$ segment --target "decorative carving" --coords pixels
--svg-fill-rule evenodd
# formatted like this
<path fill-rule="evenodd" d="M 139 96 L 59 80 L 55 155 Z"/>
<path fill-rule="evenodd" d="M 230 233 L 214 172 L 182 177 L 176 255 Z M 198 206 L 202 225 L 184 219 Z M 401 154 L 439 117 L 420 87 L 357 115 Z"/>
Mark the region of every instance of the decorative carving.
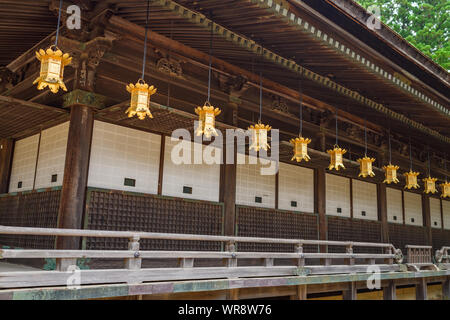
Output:
<path fill-rule="evenodd" d="M 285 100 L 285 99 L 275 95 L 272 95 L 272 111 L 276 112 L 290 115 L 289 109 Z"/>
<path fill-rule="evenodd" d="M 7 68 L 5 67 L 0 67 L 0 93 L 5 92 L 3 91 L 10 90 L 17 82 L 17 75 L 15 74 Z"/>
<path fill-rule="evenodd" d="M 156 68 L 160 71 L 174 77 L 183 78 L 183 71 L 180 62 L 170 57 L 163 57 L 157 61 Z"/>
<path fill-rule="evenodd" d="M 240 75 L 236 76 L 227 76 L 223 74 L 217 72 L 213 73 L 214 78 L 218 79 L 219 87 L 222 91 L 228 94 L 239 97 L 249 88 L 248 83 L 247 85 L 248 79 L 245 77 Z"/>
<path fill-rule="evenodd" d="M 72 66 L 76 71 L 75 83 L 73 89 L 81 89 L 87 91 L 94 91 L 95 85 L 95 81 L 96 69 L 100 63 L 101 59 L 107 51 L 109 51 L 112 47 L 114 39 L 105 37 L 97 37 L 83 44 L 78 41 L 70 39 L 64 37 L 60 37 L 59 44 L 58 46 L 66 52 L 70 52 L 73 57 L 72 62 Z"/>

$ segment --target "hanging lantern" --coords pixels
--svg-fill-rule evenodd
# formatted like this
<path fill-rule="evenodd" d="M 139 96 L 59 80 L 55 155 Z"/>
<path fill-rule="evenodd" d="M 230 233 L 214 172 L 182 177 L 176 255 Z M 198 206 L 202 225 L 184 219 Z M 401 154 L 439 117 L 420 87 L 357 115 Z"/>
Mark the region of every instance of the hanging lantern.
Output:
<path fill-rule="evenodd" d="M 37 89 L 42 90 L 48 86 L 53 93 L 57 93 L 61 87 L 64 91 L 68 91 L 63 81 L 64 67 L 70 64 L 73 59 L 66 52 L 65 54 L 54 45 L 46 50 L 40 49 L 36 54 L 37 59 L 41 62 L 40 73 L 39 77 L 34 80 L 33 84 L 38 84 Z"/>
<path fill-rule="evenodd" d="M 300 161 L 305 160 L 307 163 L 310 159 L 310 158 L 308 154 L 308 145 L 311 141 L 312 140 L 308 138 L 298 137 L 299 138 L 291 139 L 290 142 L 293 146 L 293 150 L 294 154 L 291 160 L 292 162 L 294 159 L 298 162 L 302 162 Z"/>
<path fill-rule="evenodd" d="M 446 182 L 440 185 L 441 186 L 441 190 L 442 192 L 441 197 L 444 198 L 450 197 L 450 183 L 446 181 Z"/>
<path fill-rule="evenodd" d="M 437 192 L 436 188 L 436 184 L 437 178 L 431 178 L 430 176 L 427 178 L 422 179 L 422 180 L 424 183 L 424 193 L 428 194 L 429 193 L 433 194 Z"/>
<path fill-rule="evenodd" d="M 385 180 L 382 182 L 385 183 L 389 184 L 394 183 L 398 183 L 399 181 L 397 177 L 397 171 L 399 168 L 399 166 L 392 165 L 391 162 L 388 166 L 384 166 L 383 168 L 385 171 Z"/>
<path fill-rule="evenodd" d="M 346 169 L 343 163 L 343 156 L 347 151 L 344 149 L 338 148 L 340 147 L 336 145 L 335 144 L 334 149 L 330 150 L 327 151 L 328 155 L 329 153 L 331 158 L 330 160 L 330 164 L 328 168 L 330 170 L 334 169 L 338 171 L 339 171 L 340 168 Z"/>
<path fill-rule="evenodd" d="M 249 131 L 250 129 L 252 134 L 251 139 L 251 144 L 249 148 L 250 150 L 252 149 L 256 151 L 257 152 L 261 149 L 262 149 L 266 151 L 271 148 L 270 147 L 268 143 L 268 133 L 271 129 L 272 128 L 268 125 L 264 125 L 259 122 L 258 124 L 252 125 L 248 128 Z"/>
<path fill-rule="evenodd" d="M 367 176 L 374 177 L 375 175 L 374 171 L 373 173 L 372 165 L 375 160 L 374 158 L 370 158 L 366 156 L 365 157 L 357 160 L 360 164 L 360 172 L 358 176 L 358 177 L 362 177 L 366 178 Z"/>
<path fill-rule="evenodd" d="M 212 135 L 219 136 L 215 128 L 215 117 L 219 115 L 222 111 L 218 108 L 215 108 L 207 101 L 203 107 L 196 107 L 195 112 L 199 117 L 199 124 L 196 131 L 196 135 L 200 137 L 203 133 L 207 139 L 210 139 Z"/>
<path fill-rule="evenodd" d="M 129 93 L 131 93 L 131 98 L 130 107 L 126 111 L 128 117 L 132 117 L 137 115 L 140 120 L 144 120 L 148 116 L 149 118 L 153 118 L 149 108 L 150 104 L 150 96 L 156 93 L 157 89 L 153 86 L 148 86 L 144 80 L 140 79 L 136 84 L 129 84 L 126 88 Z"/>
<path fill-rule="evenodd" d="M 413 172 L 411 169 L 410 172 L 408 172 L 404 173 L 404 174 L 406 181 L 405 189 L 418 189 L 420 186 L 418 184 L 417 178 L 420 173 L 418 172 Z"/>

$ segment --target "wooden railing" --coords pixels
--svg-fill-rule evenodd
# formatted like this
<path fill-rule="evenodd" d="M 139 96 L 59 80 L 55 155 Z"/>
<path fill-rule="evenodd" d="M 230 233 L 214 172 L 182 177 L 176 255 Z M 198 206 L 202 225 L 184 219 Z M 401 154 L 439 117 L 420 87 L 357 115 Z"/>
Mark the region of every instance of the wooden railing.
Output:
<path fill-rule="evenodd" d="M 421 265 L 422 264 L 432 264 L 432 246 L 424 246 L 410 245 L 406 245 L 405 247 L 407 251 L 407 262 L 411 264 Z"/>
<path fill-rule="evenodd" d="M 13 235 L 23 235 L 116 238 L 129 238 L 128 250 L 54 250 L 0 249 L 0 259 L 24 259 L 51 258 L 56 259 L 56 271 L 42 271 L 6 272 L 0 273 L 0 288 L 11 288 L 67 285 L 69 276 L 68 269 L 73 271 L 78 258 L 100 259 L 124 259 L 125 263 L 123 269 L 91 270 L 77 270 L 81 284 L 136 283 L 155 281 L 259 277 L 300 276 L 326 274 L 367 273 L 369 266 L 377 265 L 379 272 L 399 271 L 403 258 L 402 252 L 391 244 L 336 241 L 305 240 L 217 236 L 136 232 L 58 229 L 14 227 L 0 226 L 0 234 Z M 220 242 L 224 244 L 224 251 L 148 251 L 140 250 L 140 241 L 144 239 L 204 241 Z M 294 244 L 294 252 L 238 252 L 237 243 Z M 177 259 L 178 267 L 142 268 L 142 259 Z M 304 245 L 329 246 L 345 248 L 345 253 L 307 253 L 302 251 Z M 381 253 L 353 253 L 354 247 L 367 248 L 379 248 Z M 198 259 L 208 259 L 217 264 L 210 267 L 200 267 L 195 264 Z M 258 265 L 245 265 L 241 259 L 263 261 Z"/>

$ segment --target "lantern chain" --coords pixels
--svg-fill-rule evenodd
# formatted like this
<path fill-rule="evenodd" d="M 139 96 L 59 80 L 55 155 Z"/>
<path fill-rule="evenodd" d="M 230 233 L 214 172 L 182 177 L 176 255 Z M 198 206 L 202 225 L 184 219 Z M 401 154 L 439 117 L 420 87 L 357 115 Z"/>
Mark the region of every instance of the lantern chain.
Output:
<path fill-rule="evenodd" d="M 428 164 L 428 174 L 430 178 L 431 176 L 431 164 L 429 146 L 427 148 Z"/>
<path fill-rule="evenodd" d="M 55 47 L 57 47 L 59 36 L 60 28 L 61 16 L 62 6 L 63 0 L 60 0 L 58 16 L 57 28 L 55 38 Z"/>
<path fill-rule="evenodd" d="M 209 60 L 208 79 L 208 93 L 207 102 L 210 103 L 211 93 L 211 86 L 212 68 L 212 64 L 213 44 L 213 35 L 214 27 L 212 19 L 211 21 L 210 37 L 209 52 Z"/>
<path fill-rule="evenodd" d="M 301 137 L 303 136 L 302 131 L 303 133 L 303 105 L 302 101 L 303 97 L 302 93 L 303 91 L 301 79 L 300 78 L 299 85 L 299 96 L 300 104 L 299 109 L 300 118 L 299 116 L 300 122 L 299 136 Z"/>
<path fill-rule="evenodd" d="M 262 90 L 263 92 L 262 85 L 262 72 L 260 72 L 260 97 L 259 114 L 259 123 L 261 123 L 262 119 Z"/>
<path fill-rule="evenodd" d="M 367 145 L 367 123 L 366 123 L 367 121 L 365 116 L 364 121 L 364 133 L 365 137 L 364 135 L 365 143 L 365 157 L 367 157 L 367 148 L 368 150 Z"/>
<path fill-rule="evenodd" d="M 409 137 L 409 149 L 410 165 L 410 171 L 412 171 L 412 150 L 411 137 Z"/>
<path fill-rule="evenodd" d="M 142 74 L 141 79 L 144 80 L 145 72 L 146 59 L 147 51 L 147 45 L 148 33 L 148 29 L 150 10 L 150 0 L 147 0 L 147 7 L 146 18 L 145 33 L 144 48 L 143 63 L 142 70 Z"/>
<path fill-rule="evenodd" d="M 389 164 L 393 163 L 392 162 L 392 156 L 391 141 L 391 131 L 389 127 L 388 136 L 389 152 Z"/>
<path fill-rule="evenodd" d="M 338 110 L 336 107 L 335 112 L 335 117 L 336 119 L 335 118 L 336 134 L 336 146 L 338 146 Z"/>

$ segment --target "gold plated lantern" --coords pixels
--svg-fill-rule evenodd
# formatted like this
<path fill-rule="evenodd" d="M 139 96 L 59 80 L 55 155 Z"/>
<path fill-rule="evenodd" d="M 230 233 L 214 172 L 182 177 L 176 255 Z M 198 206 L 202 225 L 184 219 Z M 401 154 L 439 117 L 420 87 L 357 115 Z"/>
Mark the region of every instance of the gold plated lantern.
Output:
<path fill-rule="evenodd" d="M 270 131 L 272 126 L 261 124 L 261 122 L 258 122 L 258 123 L 249 127 L 248 130 L 251 130 L 252 135 L 251 138 L 251 144 L 249 148 L 250 150 L 252 149 L 256 151 L 257 152 L 261 149 L 262 149 L 266 151 L 271 148 L 270 147 L 268 143 L 268 131 Z"/>
<path fill-rule="evenodd" d="M 436 188 L 436 184 L 437 178 L 431 178 L 430 176 L 421 180 L 424 182 L 424 193 L 429 194 L 429 193 L 433 194 L 437 192 Z"/>
<path fill-rule="evenodd" d="M 196 107 L 195 112 L 199 117 L 199 124 L 196 131 L 196 135 L 200 137 L 203 133 L 207 139 L 210 139 L 212 135 L 219 136 L 215 128 L 215 117 L 219 115 L 222 111 L 218 108 L 215 108 L 207 101 L 203 107 Z"/>
<path fill-rule="evenodd" d="M 358 176 L 358 177 L 362 177 L 366 178 L 367 176 L 374 177 L 375 175 L 374 171 L 373 173 L 372 165 L 375 160 L 376 159 L 372 158 L 365 156 L 366 157 L 357 160 L 360 164 L 360 172 Z"/>
<path fill-rule="evenodd" d="M 388 184 L 395 183 L 395 184 L 399 182 L 398 178 L 397 177 L 397 171 L 399 168 L 399 166 L 393 165 L 391 163 L 387 166 L 382 167 L 385 171 L 385 180 L 382 182 Z"/>
<path fill-rule="evenodd" d="M 441 184 L 440 187 L 441 185 L 441 190 L 442 192 L 441 197 L 444 198 L 450 197 L 450 183 L 446 181 L 446 182 Z"/>
<path fill-rule="evenodd" d="M 34 80 L 33 84 L 38 84 L 37 89 L 42 90 L 47 87 L 50 87 L 51 92 L 56 93 L 58 92 L 60 88 L 67 92 L 67 89 L 63 81 L 64 67 L 71 63 L 72 59 L 68 53 L 63 54 L 63 52 L 55 46 L 51 46 L 46 50 L 40 49 L 36 54 L 37 59 L 41 62 L 40 74 L 39 77 Z"/>
<path fill-rule="evenodd" d="M 418 172 L 413 172 L 411 169 L 410 172 L 408 172 L 404 173 L 404 174 L 406 181 L 405 189 L 418 189 L 420 186 L 418 184 L 417 178 L 420 173 Z"/>
<path fill-rule="evenodd" d="M 293 146 L 293 150 L 294 154 L 291 160 L 292 162 L 294 159 L 298 162 L 302 162 L 300 161 L 305 160 L 307 163 L 310 159 L 310 158 L 308 154 L 308 145 L 311 141 L 312 140 L 308 138 L 304 138 L 300 136 L 300 137 L 293 139 L 290 140 L 290 142 Z"/>
<path fill-rule="evenodd" d="M 338 172 L 340 168 L 345 169 L 345 167 L 343 163 L 343 155 L 347 152 L 345 149 L 341 149 L 339 146 L 335 145 L 333 150 L 328 150 L 327 153 L 330 154 L 330 164 L 328 168 L 330 170 L 334 169 Z"/>
<path fill-rule="evenodd" d="M 126 111 L 128 117 L 132 117 L 137 115 L 140 120 L 144 120 L 148 116 L 149 118 L 153 118 L 149 108 L 150 104 L 150 96 L 156 93 L 157 89 L 153 86 L 146 84 L 144 80 L 140 79 L 136 84 L 129 84 L 126 88 L 129 93 L 131 93 L 131 98 L 130 107 Z"/>

